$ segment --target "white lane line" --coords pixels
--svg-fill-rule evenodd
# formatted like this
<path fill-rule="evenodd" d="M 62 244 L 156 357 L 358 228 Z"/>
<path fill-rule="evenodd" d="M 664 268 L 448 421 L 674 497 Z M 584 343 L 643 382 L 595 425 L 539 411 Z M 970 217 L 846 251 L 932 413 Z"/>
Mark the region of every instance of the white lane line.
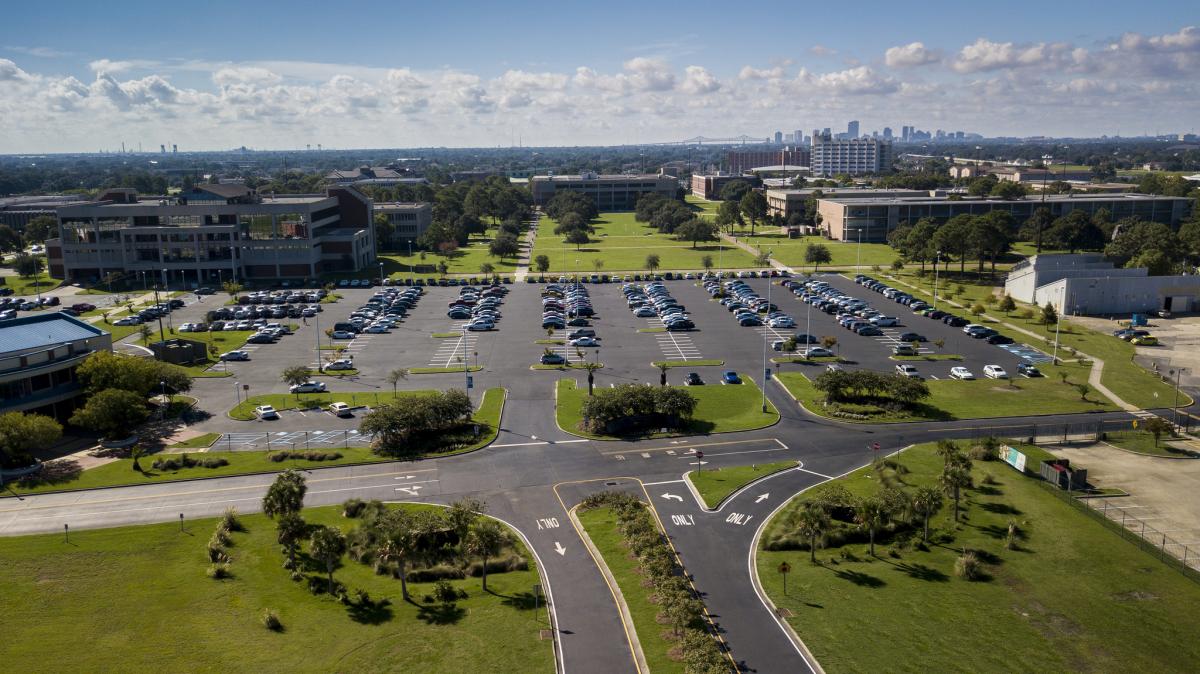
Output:
<path fill-rule="evenodd" d="M 513 443 L 492 444 L 488 446 L 495 448 L 514 447 L 536 446 L 547 445 L 551 444 L 547 441 L 541 441 L 537 442 Z"/>
<path fill-rule="evenodd" d="M 801 467 L 795 469 L 797 470 L 808 473 L 831 480 L 836 478 L 828 475 L 813 471 Z"/>
<path fill-rule="evenodd" d="M 705 458 L 718 456 L 769 452 L 785 451 L 786 448 L 774 448 L 770 449 L 748 450 L 731 452 L 713 453 L 705 453 Z M 694 458 L 694 455 L 690 455 L 686 456 L 677 456 L 678 459 L 689 459 Z"/>
<path fill-rule="evenodd" d="M 654 482 L 647 483 L 643 483 L 644 486 L 652 486 L 668 484 L 682 483 L 686 481 L 678 478 L 678 480 L 673 480 Z"/>

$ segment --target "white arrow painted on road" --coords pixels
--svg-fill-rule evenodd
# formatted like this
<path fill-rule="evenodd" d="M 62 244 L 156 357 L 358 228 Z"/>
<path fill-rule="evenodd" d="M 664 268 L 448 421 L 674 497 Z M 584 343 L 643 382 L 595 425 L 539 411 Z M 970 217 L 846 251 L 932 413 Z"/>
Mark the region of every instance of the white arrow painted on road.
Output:
<path fill-rule="evenodd" d="M 769 493 L 764 493 L 756 498 L 755 503 L 759 503 L 769 498 Z"/>
<path fill-rule="evenodd" d="M 401 476 L 393 478 L 396 480 L 406 480 L 413 479 L 417 476 L 411 475 L 404 475 L 406 476 Z"/>
<path fill-rule="evenodd" d="M 417 491 L 422 487 L 418 486 L 411 487 L 406 487 L 396 488 L 396 491 L 405 493 L 411 496 L 417 496 Z"/>
<path fill-rule="evenodd" d="M 565 555 L 566 549 L 560 542 L 556 541 L 555 544 L 555 548 L 554 548 L 557 553 L 561 555 Z"/>
<path fill-rule="evenodd" d="M 683 498 L 680 496 L 668 493 L 665 493 L 660 496 L 667 500 L 673 499 L 682 502 Z"/>

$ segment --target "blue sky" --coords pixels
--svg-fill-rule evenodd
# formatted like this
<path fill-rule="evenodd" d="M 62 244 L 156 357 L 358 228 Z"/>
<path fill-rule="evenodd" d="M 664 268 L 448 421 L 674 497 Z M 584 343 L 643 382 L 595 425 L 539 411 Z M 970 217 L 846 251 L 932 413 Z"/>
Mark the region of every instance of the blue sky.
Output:
<path fill-rule="evenodd" d="M 21 4 L 7 8 L 0 39 L 0 94 L 23 96 L 26 104 L 0 103 L 15 132 L 0 132 L 0 152 L 97 149 L 97 139 L 173 141 L 202 150 L 246 144 L 264 147 L 398 145 L 496 145 L 519 133 L 529 144 L 624 143 L 823 127 L 861 118 L 864 130 L 893 126 L 975 130 L 989 135 L 1138 133 L 1192 130 L 1200 56 L 1200 14 L 1191 3 L 1008 2 L 976 7 L 963 2 L 780 4 L 778 9 L 724 2 L 395 3 L 261 2 L 164 3 L 159 2 Z"/>

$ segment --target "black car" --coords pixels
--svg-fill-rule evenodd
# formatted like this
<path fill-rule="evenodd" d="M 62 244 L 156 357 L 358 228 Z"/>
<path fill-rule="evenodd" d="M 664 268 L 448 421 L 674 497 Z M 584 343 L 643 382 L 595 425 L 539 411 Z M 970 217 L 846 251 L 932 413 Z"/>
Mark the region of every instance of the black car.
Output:
<path fill-rule="evenodd" d="M 590 325 L 589 321 L 585 318 L 581 317 L 577 317 L 569 321 L 567 325 L 574 327 L 584 327 Z"/>
<path fill-rule="evenodd" d="M 1017 365 L 1017 372 L 1020 374 L 1030 378 L 1034 378 L 1043 376 L 1041 372 L 1031 363 L 1024 362 Z"/>
<path fill-rule="evenodd" d="M 943 320 L 944 323 L 952 327 L 961 327 L 966 326 L 969 322 L 967 319 L 952 315 L 948 315 Z"/>
<path fill-rule="evenodd" d="M 685 378 L 685 385 L 703 385 L 704 382 L 698 373 L 694 372 L 689 372 Z"/>
<path fill-rule="evenodd" d="M 901 342 L 924 342 L 928 341 L 926 337 L 917 333 L 911 332 L 901 333 L 897 339 Z"/>
<path fill-rule="evenodd" d="M 995 334 L 987 337 L 987 343 L 995 345 L 1004 345 L 1011 344 L 1015 341 L 1011 338 L 1001 334 Z"/>

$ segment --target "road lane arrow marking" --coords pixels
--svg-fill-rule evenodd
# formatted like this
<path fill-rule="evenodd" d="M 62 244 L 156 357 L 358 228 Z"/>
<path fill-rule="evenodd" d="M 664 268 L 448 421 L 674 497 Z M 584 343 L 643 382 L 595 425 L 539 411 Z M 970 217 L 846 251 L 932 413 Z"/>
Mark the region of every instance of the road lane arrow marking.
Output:
<path fill-rule="evenodd" d="M 667 500 L 673 499 L 682 502 L 683 498 L 680 496 L 668 493 L 665 493 L 660 496 Z"/>
<path fill-rule="evenodd" d="M 407 475 L 403 476 L 399 476 L 394 478 L 396 480 L 406 480 L 413 479 L 417 476 L 411 475 Z"/>
<path fill-rule="evenodd" d="M 756 498 L 755 503 L 759 503 L 769 498 L 769 493 L 764 493 Z"/>
<path fill-rule="evenodd" d="M 555 541 L 555 551 L 561 556 L 565 556 L 566 548 L 562 546 L 561 542 Z"/>
<path fill-rule="evenodd" d="M 403 492 L 411 496 L 417 496 L 417 491 L 422 487 L 418 486 L 414 486 L 410 487 L 404 487 L 396 488 L 396 492 Z"/>

